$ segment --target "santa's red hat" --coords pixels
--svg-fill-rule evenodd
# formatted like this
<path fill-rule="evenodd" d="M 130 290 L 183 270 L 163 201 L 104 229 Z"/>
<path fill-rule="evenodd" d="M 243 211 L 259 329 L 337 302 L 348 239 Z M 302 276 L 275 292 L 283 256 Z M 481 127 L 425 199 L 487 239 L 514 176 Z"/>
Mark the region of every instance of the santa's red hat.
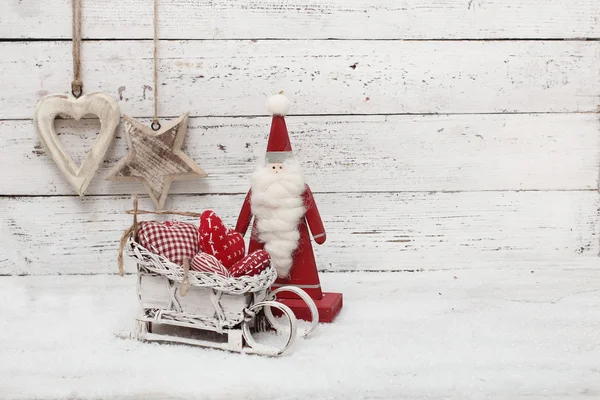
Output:
<path fill-rule="evenodd" d="M 287 159 L 292 157 L 292 149 L 284 117 L 290 106 L 290 100 L 281 93 L 269 98 L 267 102 L 267 109 L 273 115 L 271 128 L 267 147 L 266 160 L 267 163 L 282 163 Z"/>

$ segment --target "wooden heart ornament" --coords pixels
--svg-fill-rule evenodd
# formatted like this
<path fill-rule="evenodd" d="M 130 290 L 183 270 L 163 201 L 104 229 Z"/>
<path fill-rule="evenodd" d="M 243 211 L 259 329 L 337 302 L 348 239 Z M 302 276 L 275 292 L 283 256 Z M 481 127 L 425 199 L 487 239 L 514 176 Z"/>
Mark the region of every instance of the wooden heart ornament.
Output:
<path fill-rule="evenodd" d="M 92 93 L 78 98 L 64 94 L 51 94 L 41 99 L 36 108 L 34 119 L 35 128 L 42 142 L 60 170 L 77 193 L 82 196 L 91 182 L 100 164 L 103 160 L 115 135 L 120 119 L 120 111 L 117 103 L 112 97 L 104 93 Z M 97 116 L 100 122 L 100 132 L 94 144 L 83 159 L 81 165 L 77 166 L 59 140 L 54 124 L 54 120 L 59 115 L 69 116 L 79 121 L 84 115 L 92 115 Z"/>

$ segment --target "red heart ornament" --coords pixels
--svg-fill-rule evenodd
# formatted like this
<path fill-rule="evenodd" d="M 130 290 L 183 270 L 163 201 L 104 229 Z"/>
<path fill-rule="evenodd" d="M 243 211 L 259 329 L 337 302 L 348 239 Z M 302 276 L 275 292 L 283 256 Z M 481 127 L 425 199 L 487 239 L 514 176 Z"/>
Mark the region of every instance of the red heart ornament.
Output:
<path fill-rule="evenodd" d="M 222 263 L 213 256 L 207 253 L 199 252 L 192 260 L 190 268 L 193 270 L 200 272 L 204 272 L 215 273 L 222 276 L 229 277 L 230 275 L 229 271 L 224 267 Z"/>
<path fill-rule="evenodd" d="M 164 223 L 153 221 L 146 221 L 141 223 L 138 232 L 138 243 L 150 251 L 165 257 L 175 264 L 182 265 L 185 257 L 192 259 L 198 251 L 198 235 L 197 228 L 192 224 L 170 221 Z"/>
<path fill-rule="evenodd" d="M 254 252 L 248 255 L 242 259 L 236 262 L 229 270 L 229 272 L 232 277 L 238 277 L 246 275 L 249 276 L 257 275 L 267 268 L 270 264 L 270 259 L 269 255 L 266 251 L 261 249 Z"/>
<path fill-rule="evenodd" d="M 199 249 L 203 252 L 214 256 L 228 269 L 245 256 L 245 244 L 241 234 L 225 226 L 220 218 L 211 209 L 203 212 L 200 218 L 199 239 Z"/>

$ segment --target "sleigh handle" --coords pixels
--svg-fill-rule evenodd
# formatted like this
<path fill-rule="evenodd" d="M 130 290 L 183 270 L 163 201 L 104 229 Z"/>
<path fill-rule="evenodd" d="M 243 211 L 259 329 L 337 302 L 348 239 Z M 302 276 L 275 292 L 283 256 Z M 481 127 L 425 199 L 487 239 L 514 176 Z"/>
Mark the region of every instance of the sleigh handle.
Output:
<path fill-rule="evenodd" d="M 300 297 L 306 304 L 309 308 L 311 315 L 311 323 L 309 327 L 301 332 L 301 337 L 306 337 L 313 332 L 318 325 L 319 319 L 319 314 L 316 305 L 310 296 L 303 290 L 297 287 L 291 286 L 283 286 L 269 293 L 268 301 L 276 301 L 275 299 L 277 294 L 285 291 L 294 293 Z M 266 307 L 265 310 L 265 314 L 270 323 L 276 328 L 281 325 L 274 316 L 270 308 Z"/>
<path fill-rule="evenodd" d="M 288 340 L 285 345 L 280 348 L 257 343 L 252 336 L 249 324 L 249 320 L 245 320 L 242 325 L 242 334 L 247 343 L 256 353 L 264 355 L 275 356 L 281 355 L 283 353 L 292 346 L 297 336 L 297 321 L 293 312 L 289 307 L 281 303 L 274 301 L 262 301 L 251 306 L 248 310 L 251 313 L 256 312 L 262 308 L 270 311 L 272 306 L 278 309 L 288 318 L 289 332 Z M 274 326 L 279 334 L 284 330 L 280 329 L 285 325 L 278 323 Z"/>

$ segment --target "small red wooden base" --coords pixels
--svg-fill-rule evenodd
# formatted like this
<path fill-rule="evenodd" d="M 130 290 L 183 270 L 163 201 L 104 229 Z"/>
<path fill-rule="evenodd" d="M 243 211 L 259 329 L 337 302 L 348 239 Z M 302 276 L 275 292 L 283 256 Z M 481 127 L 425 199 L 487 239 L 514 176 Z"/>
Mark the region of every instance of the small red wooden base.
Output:
<path fill-rule="evenodd" d="M 333 293 L 323 292 L 323 297 L 319 300 L 314 300 L 319 313 L 319 322 L 324 322 L 328 323 L 332 322 L 339 313 L 343 304 L 343 297 L 341 293 Z M 297 318 L 302 320 L 311 321 L 311 316 L 310 310 L 301 298 L 282 298 L 278 297 L 277 300 L 291 308 Z M 273 310 L 275 315 L 277 310 Z"/>

